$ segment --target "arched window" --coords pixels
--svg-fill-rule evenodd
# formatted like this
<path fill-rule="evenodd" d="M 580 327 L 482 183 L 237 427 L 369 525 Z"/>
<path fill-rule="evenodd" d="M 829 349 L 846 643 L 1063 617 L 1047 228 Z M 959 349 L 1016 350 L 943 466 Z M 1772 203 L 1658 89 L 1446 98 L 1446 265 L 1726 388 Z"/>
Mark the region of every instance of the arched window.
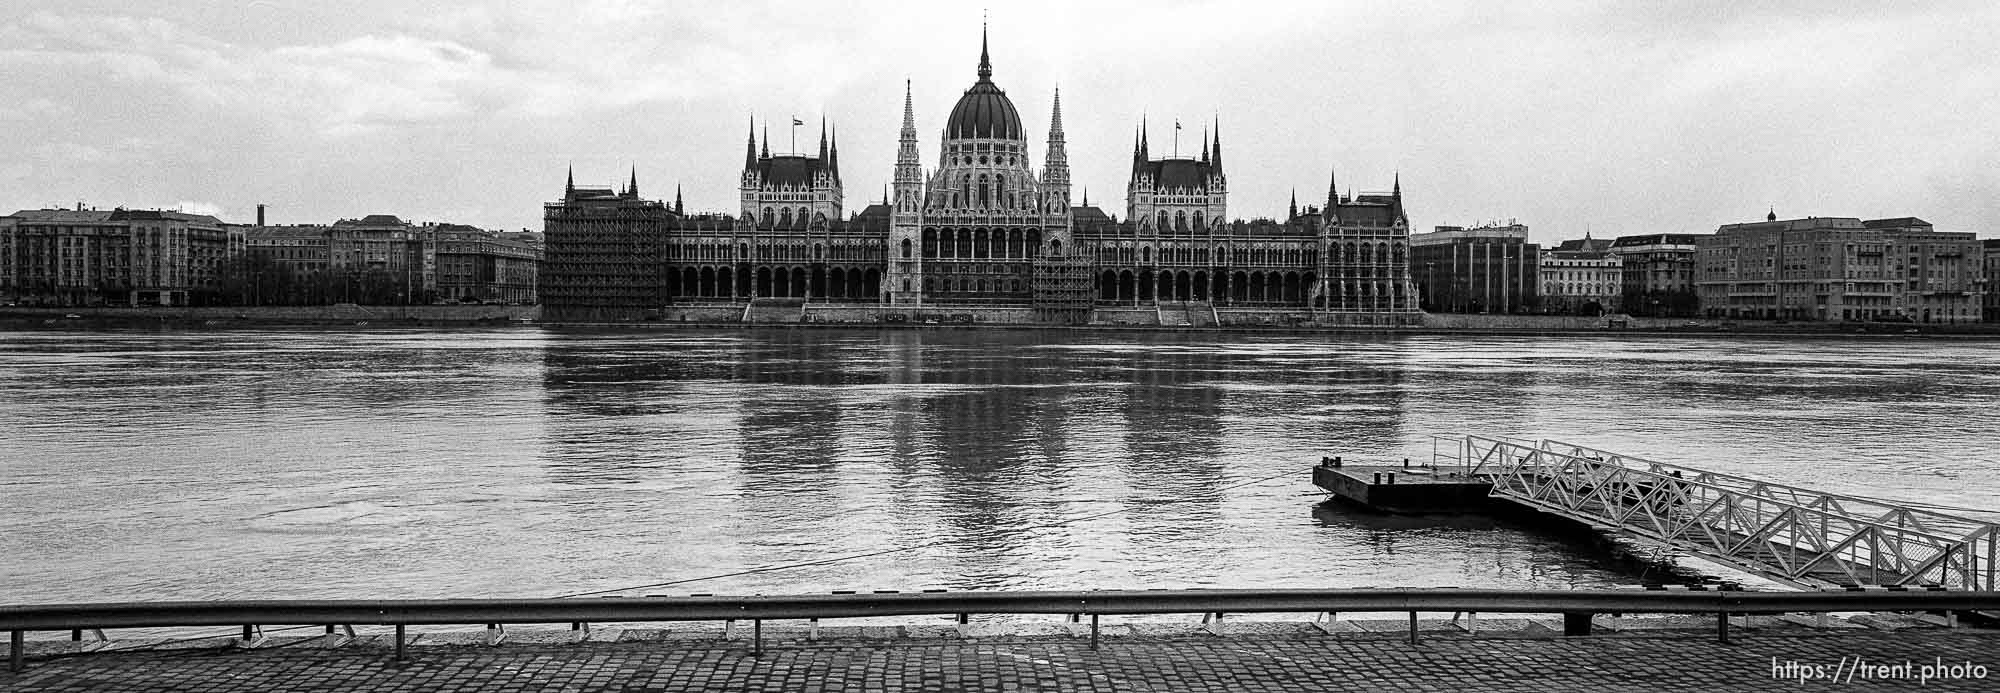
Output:
<path fill-rule="evenodd" d="M 1051 241 L 1051 255 L 1059 258 L 1062 254 L 1062 245 L 1061 240 L 1057 239 Z"/>
<path fill-rule="evenodd" d="M 901 241 L 901 248 L 902 258 L 906 260 L 911 259 L 912 249 L 912 245 L 910 240 L 906 238 Z"/>
<path fill-rule="evenodd" d="M 1177 232 L 1185 232 L 1188 230 L 1187 225 L 1187 214 L 1183 211 L 1176 211 L 1174 229 Z"/>
<path fill-rule="evenodd" d="M 1157 230 L 1164 231 L 1168 229 L 1169 221 L 1168 212 L 1162 209 L 1158 214 L 1158 219 Z"/>
<path fill-rule="evenodd" d="M 1197 211 L 1193 214 L 1193 227 L 1196 232 L 1205 231 L 1204 220 L 1204 216 L 1203 212 Z"/>
<path fill-rule="evenodd" d="M 766 206 L 763 210 L 762 219 L 767 222 L 775 222 L 776 216 L 772 207 Z"/>
<path fill-rule="evenodd" d="M 1011 192 L 1006 188 L 1004 175 L 996 175 L 994 187 L 996 192 L 995 197 L 999 202 L 1002 207 L 1012 207 L 1012 199 Z"/>
<path fill-rule="evenodd" d="M 1141 247 L 1141 264 L 1151 264 L 1152 258 L 1151 247 Z"/>
<path fill-rule="evenodd" d="M 792 211 L 790 207 L 784 207 L 780 209 L 780 225 L 790 225 L 792 222 Z"/>
<path fill-rule="evenodd" d="M 985 208 L 990 206 L 989 188 L 986 174 L 980 174 L 977 188 L 978 192 L 977 203 L 979 208 Z"/>

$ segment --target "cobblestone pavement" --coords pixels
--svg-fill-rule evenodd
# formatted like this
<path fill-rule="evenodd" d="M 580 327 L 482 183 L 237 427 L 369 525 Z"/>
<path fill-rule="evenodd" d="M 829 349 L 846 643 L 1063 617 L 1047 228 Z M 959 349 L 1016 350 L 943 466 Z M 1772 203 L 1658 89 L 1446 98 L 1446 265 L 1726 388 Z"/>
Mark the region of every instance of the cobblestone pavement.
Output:
<path fill-rule="evenodd" d="M 284 647 L 256 649 L 215 648 L 33 656 L 22 673 L 0 672 L 0 691 L 734 691 L 757 690 L 822 691 L 1335 691 L 1339 690 L 1620 691 L 1885 690 L 2000 691 L 2000 631 L 1959 629 L 1915 632 L 1809 631 L 1744 634 L 1731 646 L 1697 632 L 1600 635 L 1580 638 L 1435 637 L 1415 646 L 1388 635 L 1247 635 L 1107 639 L 1097 652 L 1079 638 L 924 639 L 777 643 L 755 658 L 737 641 L 672 641 L 411 647 L 407 662 L 379 647 L 314 648 L 309 639 Z M 1939 662 L 1982 666 L 1920 681 L 1921 667 Z M 1911 662 L 1908 671 L 1874 669 Z"/>

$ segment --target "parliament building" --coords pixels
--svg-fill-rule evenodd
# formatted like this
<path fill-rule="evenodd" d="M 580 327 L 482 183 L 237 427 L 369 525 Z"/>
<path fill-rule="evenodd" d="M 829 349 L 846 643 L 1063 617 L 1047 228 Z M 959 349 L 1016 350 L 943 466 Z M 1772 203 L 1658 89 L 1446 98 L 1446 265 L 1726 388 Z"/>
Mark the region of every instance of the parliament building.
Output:
<path fill-rule="evenodd" d="M 753 126 L 746 142 L 737 214 L 686 214 L 678 192 L 672 205 L 640 196 L 636 174 L 618 189 L 575 186 L 573 171 L 560 201 L 545 204 L 546 243 L 541 292 L 545 321 L 592 322 L 648 319 L 771 322 L 820 321 L 889 322 L 944 320 L 1018 323 L 1203 325 L 1293 323 L 1368 325 L 1414 324 L 1422 317 L 1409 271 L 1409 230 L 1398 180 L 1389 194 L 1342 194 L 1331 180 L 1323 206 L 1291 206 L 1284 220 L 1229 220 L 1227 176 L 1219 121 L 1196 155 L 1154 158 L 1143 123 L 1134 138 L 1123 219 L 1073 197 L 1059 91 L 1055 95 L 1039 171 L 1012 99 L 992 80 L 992 65 L 983 36 L 976 79 L 945 119 L 937 165 L 928 171 L 921 164 L 916 116 L 907 86 L 893 179 L 882 200 L 850 214 L 846 209 L 837 133 L 822 127 L 817 154 L 772 154 Z"/>

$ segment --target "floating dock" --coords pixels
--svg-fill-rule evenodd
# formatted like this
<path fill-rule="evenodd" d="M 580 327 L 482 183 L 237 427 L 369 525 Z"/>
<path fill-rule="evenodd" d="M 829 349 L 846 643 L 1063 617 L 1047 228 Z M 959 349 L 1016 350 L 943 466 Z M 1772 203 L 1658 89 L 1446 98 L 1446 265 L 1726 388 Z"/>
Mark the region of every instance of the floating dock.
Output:
<path fill-rule="evenodd" d="M 1324 459 L 1313 470 L 1313 483 L 1345 501 L 1381 512 L 1419 514 L 1462 513 L 1483 512 L 1491 508 L 1493 482 L 1485 476 L 1461 474 L 1458 470 L 1419 466 L 1359 465 L 1347 465 L 1338 457 Z"/>
<path fill-rule="evenodd" d="M 2000 523 L 1940 512 L 1922 505 L 1831 493 L 1635 457 L 1560 441 L 1463 435 L 1434 437 L 1432 462 L 1420 465 L 1347 465 L 1338 457 L 1324 457 L 1313 470 L 1313 483 L 1348 502 L 1383 512 L 1427 514 L 1521 509 L 1543 517 L 1563 519 L 1600 532 L 1649 541 L 1674 551 L 1700 556 L 1796 588 L 1916 587 L 1982 591 L 2000 589 Z"/>

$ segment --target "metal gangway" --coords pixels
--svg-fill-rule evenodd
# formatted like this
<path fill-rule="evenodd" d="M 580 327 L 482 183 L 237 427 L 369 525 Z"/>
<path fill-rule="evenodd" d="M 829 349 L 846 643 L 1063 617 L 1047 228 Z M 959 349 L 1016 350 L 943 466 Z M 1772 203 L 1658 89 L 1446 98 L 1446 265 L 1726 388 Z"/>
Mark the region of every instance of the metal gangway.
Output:
<path fill-rule="evenodd" d="M 1635 536 L 1799 588 L 1869 586 L 1940 586 L 1947 589 L 1997 590 L 1996 568 L 2000 568 L 2000 525 L 1877 499 L 1837 494 L 1633 457 L 1586 446 L 1555 441 L 1467 435 L 1434 437 L 1433 466 L 1491 480 L 1492 496 L 1589 525 Z"/>

